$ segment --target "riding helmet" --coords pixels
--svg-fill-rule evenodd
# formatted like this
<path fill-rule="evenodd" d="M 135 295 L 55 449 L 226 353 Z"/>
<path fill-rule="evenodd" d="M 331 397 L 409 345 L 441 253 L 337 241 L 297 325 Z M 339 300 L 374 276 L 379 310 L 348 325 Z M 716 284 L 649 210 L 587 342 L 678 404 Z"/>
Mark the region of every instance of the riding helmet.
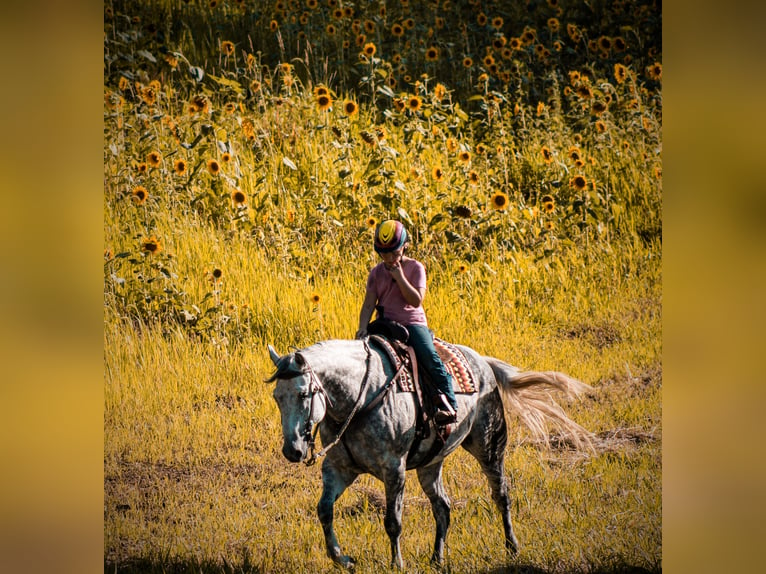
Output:
<path fill-rule="evenodd" d="M 398 250 L 408 241 L 408 235 L 406 230 L 402 223 L 396 220 L 385 220 L 379 224 L 375 231 L 374 242 L 374 248 L 377 253 L 386 253 Z"/>

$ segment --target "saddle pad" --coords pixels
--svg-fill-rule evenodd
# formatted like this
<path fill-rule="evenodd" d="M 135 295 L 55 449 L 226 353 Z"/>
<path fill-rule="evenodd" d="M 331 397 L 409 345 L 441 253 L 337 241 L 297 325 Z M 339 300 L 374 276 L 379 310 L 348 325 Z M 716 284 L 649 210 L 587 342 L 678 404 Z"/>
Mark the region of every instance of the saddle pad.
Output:
<path fill-rule="evenodd" d="M 434 345 L 445 366 L 452 376 L 454 393 L 459 393 L 470 394 L 477 391 L 475 376 L 462 351 L 454 345 L 437 338 L 434 338 Z"/>
<path fill-rule="evenodd" d="M 453 389 L 456 394 L 470 394 L 477 391 L 476 378 L 463 353 L 455 346 L 435 337 L 434 345 L 448 372 L 452 375 Z M 373 336 L 369 337 L 383 349 L 396 370 L 401 366 L 401 359 L 390 342 L 380 336 Z M 397 382 L 398 389 L 403 392 L 414 392 L 414 385 L 410 369 L 404 369 Z"/>

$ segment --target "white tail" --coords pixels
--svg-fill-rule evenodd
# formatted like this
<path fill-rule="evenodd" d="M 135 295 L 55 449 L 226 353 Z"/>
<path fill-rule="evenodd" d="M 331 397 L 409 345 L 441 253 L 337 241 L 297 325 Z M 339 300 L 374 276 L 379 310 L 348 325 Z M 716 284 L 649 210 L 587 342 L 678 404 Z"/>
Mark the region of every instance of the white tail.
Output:
<path fill-rule="evenodd" d="M 562 432 L 563 438 L 569 439 L 576 448 L 593 449 L 593 434 L 571 419 L 554 399 L 551 391 L 560 391 L 569 398 L 594 390 L 591 386 L 559 372 L 551 371 L 522 371 L 496 358 L 484 357 L 492 369 L 498 384 L 506 410 L 515 412 L 536 437 L 549 444 L 548 428 L 550 424 Z"/>

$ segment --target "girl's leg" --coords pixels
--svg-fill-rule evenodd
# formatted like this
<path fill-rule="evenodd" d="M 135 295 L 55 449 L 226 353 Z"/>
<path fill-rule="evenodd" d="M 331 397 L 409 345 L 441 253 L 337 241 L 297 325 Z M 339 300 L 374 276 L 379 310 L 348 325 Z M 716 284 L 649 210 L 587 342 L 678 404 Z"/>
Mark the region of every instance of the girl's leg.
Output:
<path fill-rule="evenodd" d="M 452 377 L 446 369 L 433 344 L 433 335 L 429 328 L 421 325 L 407 325 L 410 335 L 408 343 L 413 347 L 418 361 L 429 374 L 434 384 L 439 391 L 444 394 L 449 404 L 456 413 L 457 410 L 457 403 L 452 384 Z"/>

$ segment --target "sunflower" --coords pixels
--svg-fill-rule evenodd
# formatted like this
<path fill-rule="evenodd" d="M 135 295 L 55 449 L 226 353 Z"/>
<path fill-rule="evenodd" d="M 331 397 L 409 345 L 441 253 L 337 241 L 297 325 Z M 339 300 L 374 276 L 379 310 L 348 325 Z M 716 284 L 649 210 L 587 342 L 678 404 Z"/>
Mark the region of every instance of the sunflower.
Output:
<path fill-rule="evenodd" d="M 581 32 L 576 25 L 572 24 L 573 23 L 568 23 L 566 29 L 567 27 L 567 33 L 571 40 L 575 43 L 579 42 L 582 36 Z"/>
<path fill-rule="evenodd" d="M 453 137 L 448 137 L 445 143 L 448 152 L 452 153 L 456 152 L 458 148 L 458 144 L 457 140 Z"/>
<path fill-rule="evenodd" d="M 232 200 L 236 205 L 240 205 L 244 204 L 246 200 L 246 196 L 245 195 L 242 191 L 238 190 L 234 190 L 231 195 Z"/>
<path fill-rule="evenodd" d="M 558 32 L 560 27 L 560 23 L 558 19 L 554 17 L 552 17 L 547 20 L 547 25 L 550 31 L 554 33 Z"/>
<path fill-rule="evenodd" d="M 464 150 L 459 153 L 458 158 L 462 163 L 466 163 L 466 164 L 470 162 L 471 156 L 470 152 L 466 150 Z"/>
<path fill-rule="evenodd" d="M 487 150 L 486 144 L 480 143 L 476 145 L 475 150 L 476 154 L 481 156 L 485 154 Z"/>
<path fill-rule="evenodd" d="M 553 155 L 550 149 L 546 146 L 542 146 L 540 150 L 542 157 L 543 155 L 543 160 L 547 163 L 551 163 L 553 160 Z"/>
<path fill-rule="evenodd" d="M 405 30 L 401 23 L 396 23 L 392 25 L 391 31 L 392 35 L 396 37 L 400 37 L 403 36 Z"/>
<path fill-rule="evenodd" d="M 373 21 L 369 20 L 365 20 L 363 24 L 364 30 L 369 34 L 373 34 L 376 30 L 376 25 Z"/>
<path fill-rule="evenodd" d="M 178 159 L 174 162 L 174 166 L 173 168 L 175 173 L 180 176 L 181 175 L 186 172 L 187 166 L 187 162 L 183 159 Z"/>
<path fill-rule="evenodd" d="M 622 84 L 627 78 L 627 68 L 623 65 L 619 63 L 614 63 L 614 76 L 617 83 Z"/>
<path fill-rule="evenodd" d="M 155 236 L 151 236 L 153 237 L 147 239 L 143 239 L 141 245 L 142 252 L 150 254 L 150 255 L 159 253 L 162 249 L 161 243 L 157 240 Z"/>
<path fill-rule="evenodd" d="M 588 85 L 583 84 L 576 88 L 576 92 L 579 97 L 583 99 L 589 99 L 593 97 L 593 93 L 591 89 Z"/>
<path fill-rule="evenodd" d="M 554 211 L 555 207 L 555 203 L 552 199 L 549 201 L 545 201 L 542 203 L 543 209 L 546 213 L 550 213 Z"/>
<path fill-rule="evenodd" d="M 364 45 L 363 50 L 364 54 L 369 57 L 373 57 L 375 55 L 376 51 L 376 47 L 374 43 L 370 42 Z"/>
<path fill-rule="evenodd" d="M 332 100 L 329 94 L 322 94 L 317 97 L 316 103 L 320 111 L 327 111 L 332 105 Z"/>
<path fill-rule="evenodd" d="M 278 22 L 275 20 L 271 20 L 269 25 L 271 32 L 276 32 L 278 29 Z"/>
<path fill-rule="evenodd" d="M 144 174 L 147 172 L 148 168 L 146 162 L 142 162 L 138 164 L 137 163 L 136 168 L 139 173 Z"/>
<path fill-rule="evenodd" d="M 482 12 L 480 12 L 477 16 L 477 22 L 480 26 L 484 26 L 487 24 L 488 18 L 486 14 Z"/>
<path fill-rule="evenodd" d="M 236 104 L 233 102 L 227 102 L 224 106 L 224 111 L 229 114 L 235 113 L 236 109 Z"/>
<path fill-rule="evenodd" d="M 612 45 L 612 39 L 607 36 L 602 36 L 597 39 L 598 47 L 601 51 L 608 53 L 611 49 Z"/>
<path fill-rule="evenodd" d="M 591 108 L 591 112 L 595 115 L 599 116 L 606 112 L 608 108 L 607 104 L 603 101 L 597 100 L 593 102 Z"/>
<path fill-rule="evenodd" d="M 546 221 L 544 225 L 545 229 L 548 231 L 553 231 L 555 228 L 555 223 L 552 221 Z"/>
<path fill-rule="evenodd" d="M 147 156 L 147 164 L 150 166 L 155 168 L 159 166 L 161 162 L 161 154 L 157 151 L 151 151 Z"/>
<path fill-rule="evenodd" d="M 510 49 L 515 51 L 516 50 L 520 50 L 522 46 L 522 44 L 521 39 L 517 37 L 512 37 L 509 43 L 509 45 Z"/>
<path fill-rule="evenodd" d="M 462 62 L 464 68 L 470 68 L 473 66 L 473 62 L 472 58 L 468 57 L 465 57 Z"/>
<path fill-rule="evenodd" d="M 403 23 L 404 27 L 409 30 L 413 29 L 415 27 L 415 23 L 414 19 L 410 18 L 407 18 Z"/>
<path fill-rule="evenodd" d="M 576 175 L 570 180 L 570 184 L 576 189 L 581 191 L 585 189 L 587 185 L 587 181 L 585 177 L 581 175 Z"/>
<path fill-rule="evenodd" d="M 224 55 L 228 56 L 232 56 L 235 52 L 235 45 L 229 40 L 221 42 L 221 51 Z"/>
<path fill-rule="evenodd" d="M 463 274 L 467 272 L 468 270 L 468 266 L 464 263 L 460 263 L 457 267 L 457 269 L 458 273 Z"/>
<path fill-rule="evenodd" d="M 462 206 L 457 206 L 454 210 L 455 215 L 461 218 L 470 218 L 472 214 L 472 210 L 469 207 L 461 205 Z"/>
<path fill-rule="evenodd" d="M 329 95 L 329 91 L 327 87 L 321 84 L 314 87 L 313 92 L 315 96 L 328 95 Z"/>
<path fill-rule="evenodd" d="M 220 171 L 220 165 L 217 160 L 213 159 L 209 159 L 207 163 L 207 170 L 213 175 L 217 175 Z"/>
<path fill-rule="evenodd" d="M 581 151 L 578 147 L 574 146 L 573 146 L 569 148 L 567 156 L 574 161 L 575 161 L 579 160 L 582 156 L 581 155 Z"/>
<path fill-rule="evenodd" d="M 141 186 L 137 186 L 137 187 L 133 189 L 131 195 L 134 202 L 138 205 L 143 204 L 146 200 L 148 196 L 148 193 L 145 187 Z"/>
<path fill-rule="evenodd" d="M 540 101 L 537 106 L 536 110 L 536 114 L 538 117 L 543 115 L 544 114 L 546 110 L 546 106 L 544 102 Z"/>
<path fill-rule="evenodd" d="M 612 43 L 613 47 L 616 52 L 622 52 L 627 49 L 627 45 L 623 37 L 618 36 L 614 38 Z"/>
<path fill-rule="evenodd" d="M 499 31 L 503 26 L 504 22 L 503 18 L 499 16 L 497 16 L 492 19 L 491 24 L 492 27 Z"/>
<path fill-rule="evenodd" d="M 325 29 L 326 32 L 328 36 L 334 36 L 336 33 L 337 29 L 334 24 L 328 24 Z"/>
<path fill-rule="evenodd" d="M 434 89 L 433 93 L 435 98 L 439 101 L 440 101 L 445 97 L 446 93 L 446 88 L 443 84 L 439 83 L 437 83 L 437 84 L 434 88 Z"/>
<path fill-rule="evenodd" d="M 599 120 L 595 122 L 595 127 L 598 134 L 601 134 L 605 133 L 607 128 L 605 123 L 603 121 Z"/>
<path fill-rule="evenodd" d="M 435 46 L 432 46 L 427 49 L 425 56 L 426 60 L 432 62 L 439 60 L 439 48 Z"/>
<path fill-rule="evenodd" d="M 232 157 L 230 153 L 228 152 L 224 152 L 221 157 L 221 159 L 223 163 L 227 163 L 230 162 Z"/>
<path fill-rule="evenodd" d="M 343 103 L 343 111 L 347 116 L 352 117 L 358 113 L 358 107 L 355 101 L 349 99 L 345 99 Z"/>
<path fill-rule="evenodd" d="M 479 176 L 477 172 L 472 170 L 471 170 L 468 175 L 468 180 L 470 185 L 474 186 L 478 185 L 479 181 Z"/>
<path fill-rule="evenodd" d="M 222 270 L 218 268 L 214 268 L 211 274 L 213 281 L 216 282 L 220 280 L 222 276 Z"/>
<path fill-rule="evenodd" d="M 504 192 L 498 191 L 493 194 L 490 199 L 491 204 L 493 209 L 500 211 L 504 210 L 508 207 L 509 201 L 508 197 Z"/>
<path fill-rule="evenodd" d="M 647 74 L 650 79 L 657 81 L 661 80 L 662 76 L 662 66 L 659 62 L 655 62 L 655 63 L 647 67 Z"/>
<path fill-rule="evenodd" d="M 306 7 L 312 10 L 316 9 L 318 5 L 318 0 L 306 0 Z"/>
<path fill-rule="evenodd" d="M 370 132 L 366 130 L 361 130 L 360 135 L 361 139 L 369 146 L 374 147 L 376 140 L 375 136 Z"/>
<path fill-rule="evenodd" d="M 434 166 L 431 171 L 432 178 L 436 181 L 438 182 L 442 180 L 444 176 L 444 173 L 440 166 Z"/>
<path fill-rule="evenodd" d="M 413 112 L 417 112 L 421 108 L 422 102 L 419 96 L 413 95 L 408 98 L 407 103 L 407 108 Z"/>
<path fill-rule="evenodd" d="M 310 295 L 310 301 L 315 304 L 317 304 L 320 302 L 321 298 L 319 294 L 315 292 Z"/>
<path fill-rule="evenodd" d="M 491 54 L 487 54 L 483 59 L 482 61 L 486 67 L 490 67 L 495 64 L 495 60 L 493 56 Z"/>

